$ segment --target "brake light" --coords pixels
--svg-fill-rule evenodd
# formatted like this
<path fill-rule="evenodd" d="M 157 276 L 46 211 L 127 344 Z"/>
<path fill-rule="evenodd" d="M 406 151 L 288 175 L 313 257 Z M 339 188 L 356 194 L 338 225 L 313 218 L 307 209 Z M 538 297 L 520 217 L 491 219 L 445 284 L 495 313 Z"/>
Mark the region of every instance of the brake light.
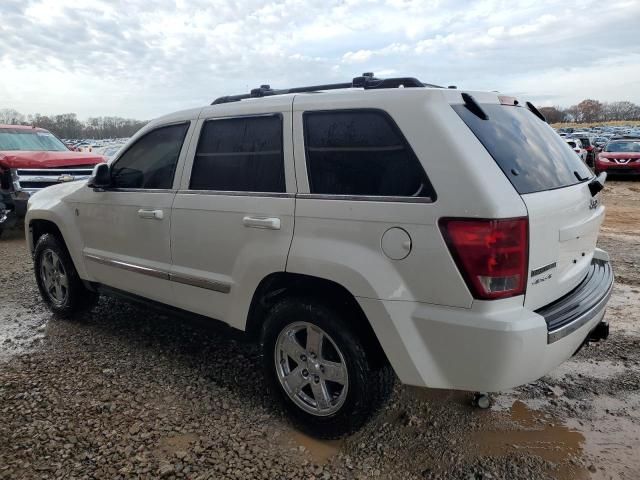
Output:
<path fill-rule="evenodd" d="M 526 217 L 506 219 L 476 219 L 442 218 L 439 223 L 443 236 L 452 255 L 474 298 L 483 300 L 505 298 L 524 294 L 526 289 L 528 258 L 528 221 Z"/>

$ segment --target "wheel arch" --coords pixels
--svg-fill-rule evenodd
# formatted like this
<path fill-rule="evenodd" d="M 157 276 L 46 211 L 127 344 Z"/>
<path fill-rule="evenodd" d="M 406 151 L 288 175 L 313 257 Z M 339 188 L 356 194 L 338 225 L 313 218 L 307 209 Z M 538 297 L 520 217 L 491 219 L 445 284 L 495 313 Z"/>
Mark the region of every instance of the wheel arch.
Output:
<path fill-rule="evenodd" d="M 42 219 L 31 219 L 28 224 L 28 237 L 29 235 L 28 243 L 31 254 L 33 254 L 39 238 L 45 234 L 51 234 L 58 238 L 65 247 L 66 249 L 66 243 L 62 232 L 56 223 L 50 220 Z"/>
<path fill-rule="evenodd" d="M 285 296 L 298 296 L 308 298 L 314 298 L 350 314 L 356 326 L 355 330 L 363 342 L 372 362 L 377 366 L 381 366 L 389 364 L 387 357 L 367 317 L 353 294 L 341 284 L 324 278 L 287 272 L 276 272 L 264 277 L 253 294 L 245 327 L 245 331 L 253 340 L 260 340 L 265 316 L 272 305 Z"/>

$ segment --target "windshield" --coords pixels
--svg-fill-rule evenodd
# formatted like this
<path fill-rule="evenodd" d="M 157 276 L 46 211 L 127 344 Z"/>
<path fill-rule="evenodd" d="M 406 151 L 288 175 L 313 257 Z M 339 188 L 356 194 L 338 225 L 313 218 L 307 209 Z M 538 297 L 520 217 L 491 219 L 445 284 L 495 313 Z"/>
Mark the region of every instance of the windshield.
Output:
<path fill-rule="evenodd" d="M 590 146 L 590 142 L 589 138 L 583 137 L 582 136 L 579 140 L 581 141 L 582 145 L 586 147 Z"/>
<path fill-rule="evenodd" d="M 640 153 L 640 141 L 635 142 L 613 142 L 608 144 L 605 148 L 605 152 L 627 152 Z"/>
<path fill-rule="evenodd" d="M 51 133 L 45 131 L 14 129 L 0 129 L 0 151 L 68 151 L 67 147 Z"/>
<path fill-rule="evenodd" d="M 488 120 L 483 120 L 462 104 L 451 106 L 469 127 L 491 155 L 519 193 L 526 194 L 574 185 L 592 177 L 592 173 L 566 142 L 545 122 L 541 120 L 526 108 L 494 104 L 481 104 L 481 109 L 488 115 Z"/>

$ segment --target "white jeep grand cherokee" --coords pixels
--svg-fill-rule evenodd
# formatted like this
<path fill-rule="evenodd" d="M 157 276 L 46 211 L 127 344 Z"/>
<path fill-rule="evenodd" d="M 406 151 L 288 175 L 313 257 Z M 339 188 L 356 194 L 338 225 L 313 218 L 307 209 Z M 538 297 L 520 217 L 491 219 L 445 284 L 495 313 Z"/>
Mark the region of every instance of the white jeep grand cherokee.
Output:
<path fill-rule="evenodd" d="M 607 254 L 595 246 L 605 211 L 598 198 L 605 176 L 595 177 L 534 107 L 495 93 L 467 92 L 424 84 L 413 78 L 379 80 L 368 73 L 350 83 L 278 90 L 263 86 L 249 94 L 220 98 L 210 106 L 176 113 L 154 120 L 135 135 L 112 163 L 96 166 L 92 180 L 47 187 L 30 199 L 26 223 L 28 243 L 33 254 L 37 282 L 45 302 L 58 314 L 69 315 L 91 305 L 100 293 L 119 293 L 223 321 L 261 342 L 267 380 L 299 425 L 316 436 L 335 437 L 358 429 L 390 393 L 395 373 L 403 383 L 427 387 L 487 391 L 507 389 L 537 379 L 574 354 L 589 339 L 605 339 L 609 328 L 602 320 L 614 279 Z"/>

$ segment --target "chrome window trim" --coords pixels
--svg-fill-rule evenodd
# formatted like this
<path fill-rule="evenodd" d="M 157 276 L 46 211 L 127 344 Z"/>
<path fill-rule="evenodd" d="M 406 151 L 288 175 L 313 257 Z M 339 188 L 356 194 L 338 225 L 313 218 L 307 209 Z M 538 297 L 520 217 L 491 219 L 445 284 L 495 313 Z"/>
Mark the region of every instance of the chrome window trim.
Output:
<path fill-rule="evenodd" d="M 156 189 L 134 188 L 107 188 L 103 191 L 110 192 L 120 192 L 143 193 L 175 193 L 178 191 L 175 189 Z"/>
<path fill-rule="evenodd" d="M 414 203 L 434 203 L 434 200 L 430 197 L 423 197 L 379 196 L 353 195 L 321 194 L 300 193 L 296 195 L 296 197 L 302 199 L 332 200 L 353 201 L 382 202 Z"/>
<path fill-rule="evenodd" d="M 258 197 L 281 198 L 294 198 L 296 194 L 283 192 L 259 192 L 237 191 L 200 190 L 190 190 L 184 189 L 178 191 L 177 194 L 194 195 L 203 195 L 226 196 L 243 196 Z"/>
<path fill-rule="evenodd" d="M 171 273 L 163 270 L 146 267 L 122 261 L 112 259 L 92 254 L 84 253 L 83 256 L 89 260 L 101 264 L 161 279 L 214 291 L 227 294 L 230 293 L 231 285 L 227 283 L 181 274 Z"/>

